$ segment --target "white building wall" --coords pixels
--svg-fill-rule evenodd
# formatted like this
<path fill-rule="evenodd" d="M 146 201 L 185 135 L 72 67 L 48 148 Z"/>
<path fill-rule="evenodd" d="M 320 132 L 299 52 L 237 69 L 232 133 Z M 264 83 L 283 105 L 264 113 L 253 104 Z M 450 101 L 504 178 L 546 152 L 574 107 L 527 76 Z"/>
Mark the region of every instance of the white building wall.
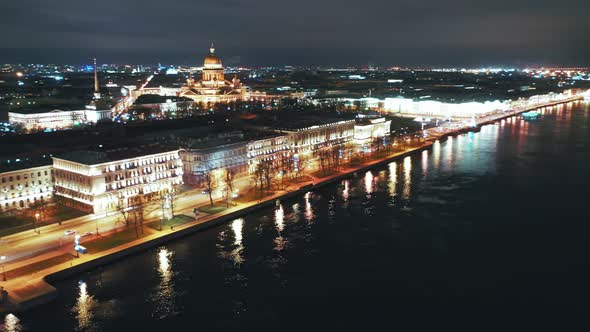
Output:
<path fill-rule="evenodd" d="M 55 194 L 79 204 L 73 207 L 84 209 L 94 213 L 102 213 L 114 209 L 121 199 L 127 201 L 131 198 L 141 195 L 154 193 L 183 183 L 182 177 L 183 173 L 181 160 L 178 151 L 167 152 L 94 165 L 85 165 L 54 157 Z"/>
<path fill-rule="evenodd" d="M 46 201 L 52 199 L 53 193 L 52 166 L 48 165 L 0 173 L 0 210 L 4 211 L 24 208 L 37 201 L 41 200 Z"/>

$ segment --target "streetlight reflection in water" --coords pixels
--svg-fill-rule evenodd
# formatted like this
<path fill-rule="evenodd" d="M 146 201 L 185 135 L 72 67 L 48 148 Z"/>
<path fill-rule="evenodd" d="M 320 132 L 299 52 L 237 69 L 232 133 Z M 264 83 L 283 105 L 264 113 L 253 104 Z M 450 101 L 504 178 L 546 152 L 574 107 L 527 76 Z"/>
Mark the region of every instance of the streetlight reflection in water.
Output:
<path fill-rule="evenodd" d="M 79 293 L 76 304 L 73 309 L 74 312 L 78 321 L 78 330 L 85 330 L 93 325 L 94 312 L 93 311 L 96 304 L 96 301 L 93 296 L 88 294 L 87 285 L 84 281 L 79 281 L 78 285 Z"/>
<path fill-rule="evenodd" d="M 2 325 L 0 325 L 0 331 L 7 332 L 18 332 L 22 331 L 22 326 L 19 318 L 14 315 L 14 314 L 10 313 L 5 316 L 5 317 L 4 321 Z"/>
<path fill-rule="evenodd" d="M 232 230 L 234 235 L 234 244 L 235 248 L 231 251 L 230 256 L 234 263 L 239 265 L 245 261 L 242 255 L 244 247 L 243 244 L 243 230 L 244 218 L 238 218 L 233 221 L 231 225 Z"/>
<path fill-rule="evenodd" d="M 244 222 L 243 218 L 238 218 L 232 222 L 231 228 L 232 228 L 234 235 L 234 244 L 240 246 L 242 243 L 243 234 L 242 236 L 243 222 Z"/>
<path fill-rule="evenodd" d="M 394 198 L 397 194 L 397 162 L 393 162 L 389 164 L 389 177 L 390 179 L 388 189 L 389 187 L 389 193 L 391 198 Z"/>
<path fill-rule="evenodd" d="M 344 180 L 344 188 L 342 192 L 342 197 L 345 202 L 347 202 L 349 198 L 349 187 L 350 181 L 348 180 Z"/>
<path fill-rule="evenodd" d="M 425 150 L 423 151 L 422 152 L 422 163 L 421 161 L 422 167 L 422 172 L 425 177 L 427 175 L 428 163 L 428 152 L 429 151 Z"/>
<path fill-rule="evenodd" d="M 308 223 L 312 221 L 312 220 L 315 216 L 313 209 L 311 205 L 311 201 L 310 201 L 312 194 L 311 192 L 307 192 L 304 197 L 305 199 L 305 218 Z"/>
<path fill-rule="evenodd" d="M 160 248 L 157 254 L 158 266 L 158 270 L 160 278 L 160 282 L 156 288 L 156 293 L 151 297 L 154 305 L 154 317 L 161 319 L 165 318 L 175 313 L 176 304 L 175 303 L 176 293 L 174 287 L 174 282 L 173 277 L 174 275 L 171 262 L 171 258 L 174 254 L 166 248 Z"/>
<path fill-rule="evenodd" d="M 275 210 L 275 214 L 274 216 L 276 228 L 278 233 L 277 237 L 273 241 L 275 245 L 274 249 L 278 251 L 282 251 L 285 248 L 287 241 L 282 235 L 282 231 L 284 230 L 284 212 L 282 204 L 280 204 Z"/>
<path fill-rule="evenodd" d="M 404 200 L 408 200 L 410 196 L 411 190 L 411 177 L 412 161 L 410 156 L 406 156 L 408 157 L 405 157 L 403 162 L 404 180 L 404 188 L 402 193 L 402 197 Z"/>

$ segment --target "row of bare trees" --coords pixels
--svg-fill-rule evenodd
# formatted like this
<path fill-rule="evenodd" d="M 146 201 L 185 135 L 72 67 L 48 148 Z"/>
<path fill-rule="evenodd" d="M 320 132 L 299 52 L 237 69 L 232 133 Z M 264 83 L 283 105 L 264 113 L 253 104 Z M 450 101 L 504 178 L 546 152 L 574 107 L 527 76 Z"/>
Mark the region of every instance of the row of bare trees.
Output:
<path fill-rule="evenodd" d="M 203 172 L 203 178 L 205 187 L 208 194 L 211 208 L 214 204 L 213 195 L 213 191 L 219 187 L 220 180 L 225 186 L 224 188 L 226 197 L 226 204 L 228 208 L 229 206 L 231 197 L 234 190 L 234 179 L 235 175 L 233 170 L 229 169 L 224 169 L 220 179 L 218 179 L 212 171 L 209 169 Z"/>
<path fill-rule="evenodd" d="M 133 227 L 138 238 L 143 232 L 144 222 L 147 216 L 161 209 L 161 216 L 162 220 L 169 217 L 173 218 L 175 214 L 175 203 L 177 196 L 177 192 L 175 188 L 174 188 L 157 193 L 139 195 L 129 198 L 120 198 L 116 203 L 114 207 L 114 211 L 120 214 L 121 218 L 116 221 L 121 222 L 128 228 Z"/>

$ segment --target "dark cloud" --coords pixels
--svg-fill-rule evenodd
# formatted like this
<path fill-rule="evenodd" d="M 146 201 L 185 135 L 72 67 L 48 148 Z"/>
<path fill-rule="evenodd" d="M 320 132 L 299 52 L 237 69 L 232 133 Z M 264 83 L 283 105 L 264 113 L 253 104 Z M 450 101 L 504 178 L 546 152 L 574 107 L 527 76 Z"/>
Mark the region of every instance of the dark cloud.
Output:
<path fill-rule="evenodd" d="M 223 57 L 244 64 L 320 64 L 457 65 L 504 64 L 528 65 L 539 64 L 587 64 L 590 53 L 590 20 L 586 20 L 587 0 L 548 1 L 544 0 L 497 0 L 493 1 L 461 0 L 301 0 L 294 1 L 274 0 L 169 0 L 156 2 L 144 0 L 2 0 L 0 6 L 0 62 L 84 62 L 95 54 L 105 62 L 182 63 L 195 63 L 200 60 L 210 41 L 215 41 Z"/>

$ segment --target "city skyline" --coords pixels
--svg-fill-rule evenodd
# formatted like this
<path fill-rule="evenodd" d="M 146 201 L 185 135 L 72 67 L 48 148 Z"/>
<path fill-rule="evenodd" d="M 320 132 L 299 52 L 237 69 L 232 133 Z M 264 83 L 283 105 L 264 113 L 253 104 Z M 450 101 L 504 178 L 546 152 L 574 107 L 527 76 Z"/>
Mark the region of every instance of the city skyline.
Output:
<path fill-rule="evenodd" d="M 306 0 L 291 4 L 260 1 L 249 3 L 234 1 L 195 3 L 184 0 L 169 3 L 136 5 L 132 2 L 118 3 L 109 0 L 96 4 L 89 2 L 72 4 L 63 0 L 46 4 L 30 0 L 3 4 L 4 10 L 0 14 L 1 35 L 5 41 L 0 48 L 0 62 L 79 63 L 85 58 L 97 57 L 105 63 L 172 63 L 189 64 L 197 62 L 206 46 L 214 40 L 228 65 L 348 65 L 459 66 L 504 65 L 518 67 L 564 65 L 588 65 L 587 59 L 590 51 L 584 32 L 590 30 L 590 23 L 584 19 L 584 1 L 569 0 L 564 3 L 519 1 L 473 2 L 459 0 L 443 3 L 427 0 L 418 3 L 407 1 L 336 2 L 329 0 L 319 5 Z"/>

